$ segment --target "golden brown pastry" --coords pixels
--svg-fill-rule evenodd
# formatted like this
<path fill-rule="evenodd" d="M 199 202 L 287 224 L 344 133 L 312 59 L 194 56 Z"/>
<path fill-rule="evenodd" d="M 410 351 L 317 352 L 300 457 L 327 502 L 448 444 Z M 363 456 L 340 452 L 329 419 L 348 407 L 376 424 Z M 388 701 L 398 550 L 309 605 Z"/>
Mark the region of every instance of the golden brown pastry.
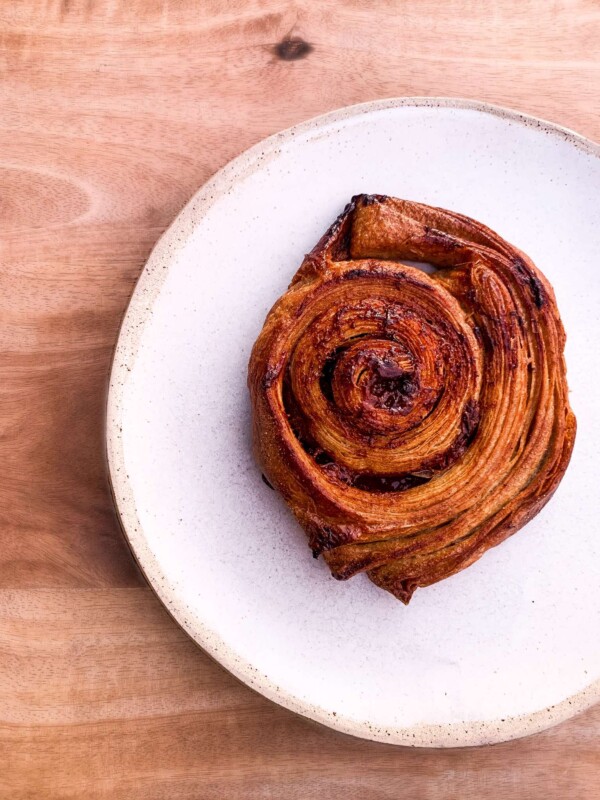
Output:
<path fill-rule="evenodd" d="M 379 195 L 358 195 L 351 202 L 302 263 L 289 288 L 271 310 L 252 351 L 248 379 L 252 403 L 255 452 L 263 473 L 283 496 L 307 534 L 315 558 L 322 553 L 334 577 L 342 580 L 365 571 L 372 581 L 407 604 L 416 588 L 430 585 L 462 569 L 527 523 L 551 497 L 569 464 L 577 424 L 569 405 L 563 352 L 565 336 L 551 286 L 529 258 L 476 220 L 441 209 Z M 430 275 L 399 260 L 431 263 L 439 269 Z"/>

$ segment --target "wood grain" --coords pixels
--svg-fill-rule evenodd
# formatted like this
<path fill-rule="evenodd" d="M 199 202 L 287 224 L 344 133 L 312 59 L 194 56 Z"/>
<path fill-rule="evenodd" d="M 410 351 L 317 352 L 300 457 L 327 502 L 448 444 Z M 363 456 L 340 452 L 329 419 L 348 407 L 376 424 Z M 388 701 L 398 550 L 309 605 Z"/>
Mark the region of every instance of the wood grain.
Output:
<path fill-rule="evenodd" d="M 145 586 L 119 530 L 109 493 L 103 451 L 103 410 L 112 349 L 131 289 L 154 242 L 199 185 L 238 152 L 276 130 L 342 105 L 393 95 L 438 95 L 472 97 L 507 105 L 553 120 L 600 140 L 600 6 L 596 0 L 450 0 L 390 1 L 176 0 L 30 0 L 0 3 L 0 454 L 4 469 L 0 483 L 0 798 L 368 798 L 597 798 L 600 769 L 600 711 L 598 707 L 548 732 L 517 742 L 468 750 L 430 751 L 395 748 L 350 739 L 294 716 L 236 682 L 185 637 Z"/>

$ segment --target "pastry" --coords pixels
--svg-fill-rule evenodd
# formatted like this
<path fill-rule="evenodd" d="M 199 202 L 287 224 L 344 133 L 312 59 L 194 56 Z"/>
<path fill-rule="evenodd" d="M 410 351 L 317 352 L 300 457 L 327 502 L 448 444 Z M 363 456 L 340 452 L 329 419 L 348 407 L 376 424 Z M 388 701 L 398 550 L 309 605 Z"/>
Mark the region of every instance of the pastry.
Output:
<path fill-rule="evenodd" d="M 374 583 L 407 604 L 414 592 L 462 570 L 527 523 L 548 502 L 568 466 L 577 424 L 569 405 L 564 356 L 565 335 L 551 286 L 527 256 L 480 223 L 458 213 L 381 195 L 355 196 L 302 263 L 289 288 L 270 311 L 251 354 L 248 381 L 252 403 L 254 448 L 262 473 L 286 501 L 306 533 L 314 556 L 322 556 L 336 579 L 347 579 L 364 571 Z M 405 262 L 425 262 L 436 268 L 431 274 Z"/>

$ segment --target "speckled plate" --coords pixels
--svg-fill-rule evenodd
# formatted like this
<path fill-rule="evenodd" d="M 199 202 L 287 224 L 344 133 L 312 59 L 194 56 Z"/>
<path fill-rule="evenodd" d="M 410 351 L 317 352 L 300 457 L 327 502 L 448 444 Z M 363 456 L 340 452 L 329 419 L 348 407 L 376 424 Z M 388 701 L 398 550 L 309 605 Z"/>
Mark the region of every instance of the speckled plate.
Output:
<path fill-rule="evenodd" d="M 473 745 L 500 741 L 541 730 L 592 704 L 600 695 L 600 415 L 597 411 L 600 365 L 600 291 L 598 281 L 600 242 L 600 148 L 571 132 L 530 117 L 472 102 L 410 98 L 383 101 L 340 110 L 271 137 L 228 164 L 197 193 L 157 244 L 138 283 L 124 321 L 114 360 L 108 406 L 108 453 L 115 498 L 126 535 L 147 578 L 174 618 L 204 649 L 241 680 L 278 703 L 343 732 L 387 742 L 424 746 Z M 360 575 L 344 584 L 332 580 L 324 563 L 312 559 L 304 535 L 279 497 L 264 484 L 251 454 L 246 372 L 250 350 L 269 308 L 286 287 L 301 260 L 353 193 L 385 193 L 445 207 L 474 217 L 529 254 L 553 283 L 568 336 L 568 373 L 579 430 L 572 463 L 553 500 L 533 522 L 467 570 L 417 594 L 407 608 Z"/>

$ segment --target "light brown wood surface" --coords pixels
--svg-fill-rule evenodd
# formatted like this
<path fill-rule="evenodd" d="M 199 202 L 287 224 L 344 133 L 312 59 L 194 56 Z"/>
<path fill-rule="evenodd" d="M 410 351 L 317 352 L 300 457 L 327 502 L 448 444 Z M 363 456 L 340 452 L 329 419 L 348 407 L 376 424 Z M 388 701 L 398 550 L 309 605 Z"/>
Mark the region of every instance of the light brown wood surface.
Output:
<path fill-rule="evenodd" d="M 596 0 L 411 0 L 326 0 L 295 2 L 279 0 L 0 0 L 0 531 L 0 798 L 201 798 L 334 798 L 438 800 L 442 799 L 600 798 L 600 706 L 536 737 L 490 747 L 442 751 L 410 750 L 364 742 L 321 728 L 263 699 L 233 679 L 184 636 L 143 581 L 122 537 L 112 505 L 103 453 L 103 410 L 112 348 L 132 287 L 155 241 L 195 190 L 224 163 L 268 134 L 338 106 L 393 95 L 444 95 L 484 99 L 540 115 L 600 140 L 600 3 Z"/>

